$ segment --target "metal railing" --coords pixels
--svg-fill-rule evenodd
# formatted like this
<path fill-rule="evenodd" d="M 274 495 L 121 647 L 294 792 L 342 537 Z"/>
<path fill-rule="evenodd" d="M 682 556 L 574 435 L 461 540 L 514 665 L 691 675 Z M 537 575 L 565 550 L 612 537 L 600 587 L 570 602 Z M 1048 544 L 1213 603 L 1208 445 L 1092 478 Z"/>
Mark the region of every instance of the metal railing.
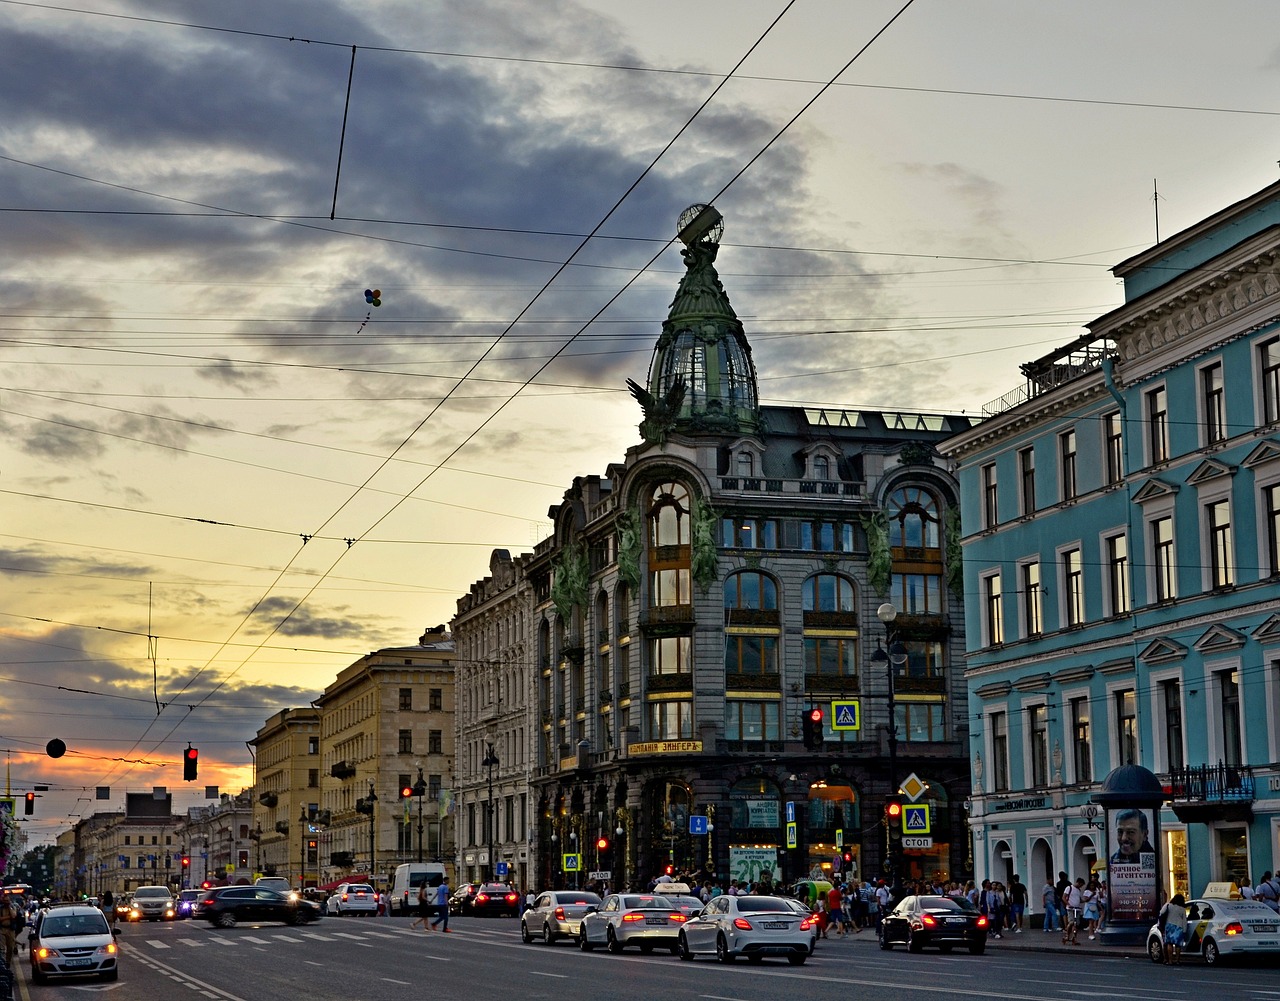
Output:
<path fill-rule="evenodd" d="M 1220 762 L 1216 765 L 1185 766 L 1170 773 L 1170 799 L 1176 802 L 1252 802 L 1255 798 L 1255 780 L 1250 766 L 1233 766 Z"/>

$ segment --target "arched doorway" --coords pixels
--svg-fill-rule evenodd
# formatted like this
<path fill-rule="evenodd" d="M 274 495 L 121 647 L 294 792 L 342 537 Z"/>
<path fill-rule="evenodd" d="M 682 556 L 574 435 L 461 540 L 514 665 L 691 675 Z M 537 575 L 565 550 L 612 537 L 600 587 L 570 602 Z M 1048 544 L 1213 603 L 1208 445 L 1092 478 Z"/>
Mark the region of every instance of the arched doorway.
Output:
<path fill-rule="evenodd" d="M 729 878 L 741 882 L 754 882 L 766 868 L 779 880 L 798 878 L 782 873 L 779 867 L 782 841 L 782 791 L 774 781 L 764 776 L 750 776 L 734 782 L 729 791 L 730 807 L 727 837 Z"/>

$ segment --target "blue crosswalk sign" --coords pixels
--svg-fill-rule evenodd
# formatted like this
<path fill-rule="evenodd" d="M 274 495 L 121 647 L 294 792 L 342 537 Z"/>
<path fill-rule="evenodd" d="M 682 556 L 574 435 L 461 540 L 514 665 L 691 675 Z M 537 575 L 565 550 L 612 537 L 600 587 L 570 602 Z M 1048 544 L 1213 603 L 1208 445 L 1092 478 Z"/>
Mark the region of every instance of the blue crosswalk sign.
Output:
<path fill-rule="evenodd" d="M 923 835 L 931 833 L 931 828 L 928 804 L 909 804 L 904 806 L 902 817 L 902 834 L 907 835 Z"/>
<path fill-rule="evenodd" d="M 832 701 L 831 706 L 831 728 L 835 731 L 855 731 L 860 730 L 860 700 L 850 700 L 848 701 Z"/>

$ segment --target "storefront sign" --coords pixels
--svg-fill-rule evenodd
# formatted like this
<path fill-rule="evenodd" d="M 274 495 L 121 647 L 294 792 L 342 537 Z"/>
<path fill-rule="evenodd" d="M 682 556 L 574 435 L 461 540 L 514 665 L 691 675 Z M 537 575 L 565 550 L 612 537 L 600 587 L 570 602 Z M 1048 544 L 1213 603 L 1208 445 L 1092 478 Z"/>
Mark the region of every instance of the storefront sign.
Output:
<path fill-rule="evenodd" d="M 730 878 L 740 882 L 747 881 L 753 882 L 759 879 L 762 871 L 768 871 L 772 874 L 777 872 L 777 847 L 752 847 L 730 846 Z"/>
<path fill-rule="evenodd" d="M 636 755 L 687 753 L 700 753 L 703 749 L 703 742 L 699 740 L 668 740 L 666 741 L 654 741 L 629 744 L 627 754 Z"/>
<path fill-rule="evenodd" d="M 1046 808 L 1049 804 L 1047 797 L 1031 797 L 1022 799 L 999 801 L 989 804 L 991 812 L 995 813 Z"/>
<path fill-rule="evenodd" d="M 776 799 L 754 799 L 745 801 L 748 814 L 748 826 L 752 828 L 776 828 L 779 823 L 778 803 Z"/>

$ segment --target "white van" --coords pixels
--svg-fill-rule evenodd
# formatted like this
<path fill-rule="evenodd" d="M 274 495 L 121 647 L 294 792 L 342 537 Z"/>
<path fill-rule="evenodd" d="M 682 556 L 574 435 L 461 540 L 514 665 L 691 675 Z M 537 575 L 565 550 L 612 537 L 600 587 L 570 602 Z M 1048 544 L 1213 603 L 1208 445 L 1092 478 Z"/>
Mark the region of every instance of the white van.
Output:
<path fill-rule="evenodd" d="M 418 907 L 418 889 L 424 882 L 433 889 L 446 879 L 446 871 L 443 863 L 404 863 L 396 867 L 389 893 L 389 910 L 392 915 L 401 915 L 415 913 Z"/>

